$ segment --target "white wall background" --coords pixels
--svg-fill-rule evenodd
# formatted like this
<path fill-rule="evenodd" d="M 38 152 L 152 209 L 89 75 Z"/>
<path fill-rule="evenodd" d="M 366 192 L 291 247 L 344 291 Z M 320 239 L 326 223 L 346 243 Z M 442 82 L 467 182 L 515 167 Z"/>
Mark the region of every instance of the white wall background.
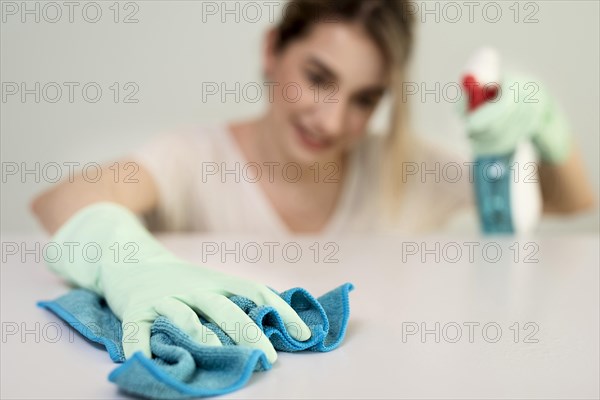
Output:
<path fill-rule="evenodd" d="M 37 1 L 19 2 L 2 1 L 0 79 L 3 83 L 0 122 L 3 171 L 1 201 L 1 228 L 3 232 L 33 232 L 41 230 L 28 211 L 28 204 L 34 195 L 50 185 L 43 177 L 6 175 L 14 163 L 32 169 L 38 162 L 41 168 L 53 162 L 63 165 L 63 177 L 69 173 L 64 162 L 103 162 L 122 156 L 155 134 L 183 125 L 243 118 L 259 111 L 264 105 L 242 101 L 237 105 L 231 96 L 225 104 L 216 99 L 202 103 L 202 82 L 226 82 L 231 88 L 234 83 L 261 82 L 260 47 L 263 34 L 271 23 L 268 3 L 257 2 L 249 9 L 246 2 L 140 1 L 119 3 L 119 22 L 114 23 L 115 9 L 113 1 L 77 2 L 70 22 L 68 7 L 57 1 L 63 17 L 53 23 L 58 8 Z M 486 44 L 496 46 L 509 66 L 534 73 L 549 87 L 567 111 L 577 139 L 581 145 L 590 176 L 598 192 L 599 168 L 599 69 L 599 3 L 595 1 L 476 2 L 471 18 L 466 2 L 416 2 L 421 11 L 412 80 L 433 87 L 437 81 L 443 85 L 457 80 L 465 60 L 474 49 Z M 419 132 L 466 154 L 467 144 L 452 103 L 429 96 L 424 103 L 414 96 L 414 124 Z M 42 97 L 38 104 L 30 94 L 23 103 L 20 96 L 7 93 L 11 83 L 25 82 L 29 88 L 55 81 L 63 90 L 62 96 L 55 104 Z M 598 212 L 565 221 L 546 221 L 548 230 L 598 231 Z M 96 82 L 103 90 L 101 99 L 94 104 L 83 98 L 81 89 L 87 82 Z M 126 82 L 134 82 L 139 88 L 137 104 L 123 103 Z M 71 104 L 65 82 L 78 82 Z M 115 104 L 111 84 L 119 82 L 121 99 Z M 23 14 L 23 3 L 30 10 L 39 9 L 39 22 L 35 22 L 36 14 Z M 277 19 L 284 10 L 284 3 L 271 6 Z M 103 13 L 97 23 L 87 22 L 84 17 L 92 20 L 98 7 Z M 133 12 L 137 23 L 122 23 L 123 18 Z M 220 9 L 216 16 L 206 13 L 207 6 Z M 222 15 L 224 6 L 239 13 Z M 257 5 L 263 16 L 253 22 Z M 49 87 L 47 97 L 55 97 L 55 91 Z M 528 15 L 538 22 L 524 23 Z M 498 8 L 503 14 L 493 23 Z"/>

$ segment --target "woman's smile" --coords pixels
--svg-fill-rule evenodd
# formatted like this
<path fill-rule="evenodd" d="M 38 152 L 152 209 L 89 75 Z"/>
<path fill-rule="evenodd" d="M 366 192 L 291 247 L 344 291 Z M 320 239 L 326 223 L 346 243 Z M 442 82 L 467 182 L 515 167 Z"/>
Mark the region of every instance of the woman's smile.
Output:
<path fill-rule="evenodd" d="M 307 149 L 311 151 L 319 151 L 324 150 L 329 148 L 334 144 L 333 140 L 325 139 L 321 136 L 315 133 L 298 122 L 292 122 L 294 133 L 300 143 Z"/>

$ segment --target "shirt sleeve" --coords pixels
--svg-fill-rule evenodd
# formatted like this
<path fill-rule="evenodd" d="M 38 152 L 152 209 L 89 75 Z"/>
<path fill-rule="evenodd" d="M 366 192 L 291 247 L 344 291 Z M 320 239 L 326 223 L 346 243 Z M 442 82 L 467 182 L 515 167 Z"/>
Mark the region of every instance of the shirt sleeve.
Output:
<path fill-rule="evenodd" d="M 145 167 L 153 178 L 158 191 L 158 202 L 156 208 L 144 217 L 150 231 L 181 231 L 190 229 L 190 222 L 192 186 L 194 179 L 194 169 L 193 164 L 195 151 L 194 150 L 195 142 L 191 132 L 177 131 L 158 134 L 143 145 L 130 153 L 130 159 Z"/>

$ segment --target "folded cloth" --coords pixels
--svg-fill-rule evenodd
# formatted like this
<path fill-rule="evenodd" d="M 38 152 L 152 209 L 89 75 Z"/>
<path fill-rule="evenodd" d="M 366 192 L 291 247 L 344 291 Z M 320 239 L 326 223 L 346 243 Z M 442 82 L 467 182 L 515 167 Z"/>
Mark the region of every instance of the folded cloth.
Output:
<path fill-rule="evenodd" d="M 75 289 L 53 301 L 42 301 L 37 305 L 53 312 L 89 340 L 103 345 L 114 362 L 124 363 L 109 374 L 109 379 L 126 393 L 152 399 L 181 399 L 219 395 L 238 390 L 246 384 L 253 372 L 269 370 L 271 366 L 263 352 L 257 349 L 238 345 L 216 324 L 210 322 L 199 316 L 200 321 L 214 332 L 224 345 L 219 347 L 203 345 L 194 341 L 164 317 L 157 318 L 151 329 L 151 349 L 154 356 L 151 360 L 139 352 L 126 360 L 122 348 L 122 340 L 135 340 L 136 326 L 123 326 L 102 298 L 93 292 L 83 289 Z M 331 351 L 340 345 L 344 337 L 349 315 L 348 293 L 353 289 L 353 284 L 346 283 L 316 299 L 303 288 L 294 288 L 279 294 L 298 314 L 309 327 L 313 336 L 305 342 L 296 341 L 289 333 L 277 311 L 269 306 L 258 306 L 245 297 L 234 296 L 229 299 L 247 313 L 269 339 L 277 350 L 291 352 L 305 350 L 321 352 Z M 251 332 L 232 332 L 225 327 L 229 334 L 260 334 Z"/>

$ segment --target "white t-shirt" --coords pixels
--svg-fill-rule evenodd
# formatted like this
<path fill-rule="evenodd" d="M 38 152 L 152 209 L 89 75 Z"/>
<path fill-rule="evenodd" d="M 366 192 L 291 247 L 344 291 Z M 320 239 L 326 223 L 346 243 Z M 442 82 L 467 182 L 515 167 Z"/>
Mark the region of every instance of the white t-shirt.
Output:
<path fill-rule="evenodd" d="M 292 233 L 273 207 L 257 179 L 267 179 L 275 173 L 285 174 L 286 179 L 295 180 L 298 171 L 294 165 L 263 165 L 247 162 L 238 144 L 226 125 L 219 124 L 170 132 L 159 135 L 132 153 L 132 158 L 148 169 L 155 180 L 159 191 L 159 204 L 148 220 L 149 229 L 163 231 L 197 231 L 221 233 L 262 234 L 272 235 Z M 368 135 L 350 156 L 349 167 L 335 211 L 321 233 L 328 234 L 373 232 L 391 230 L 406 233 L 419 233 L 439 229 L 460 209 L 473 204 L 472 186 L 466 176 L 457 181 L 445 179 L 443 169 L 449 163 L 462 166 L 462 161 L 431 145 L 420 141 L 415 150 L 418 162 L 413 163 L 413 172 L 408 176 L 397 219 L 391 224 L 382 224 L 374 194 L 378 173 L 377 160 L 381 153 L 382 138 L 375 135 Z"/>

